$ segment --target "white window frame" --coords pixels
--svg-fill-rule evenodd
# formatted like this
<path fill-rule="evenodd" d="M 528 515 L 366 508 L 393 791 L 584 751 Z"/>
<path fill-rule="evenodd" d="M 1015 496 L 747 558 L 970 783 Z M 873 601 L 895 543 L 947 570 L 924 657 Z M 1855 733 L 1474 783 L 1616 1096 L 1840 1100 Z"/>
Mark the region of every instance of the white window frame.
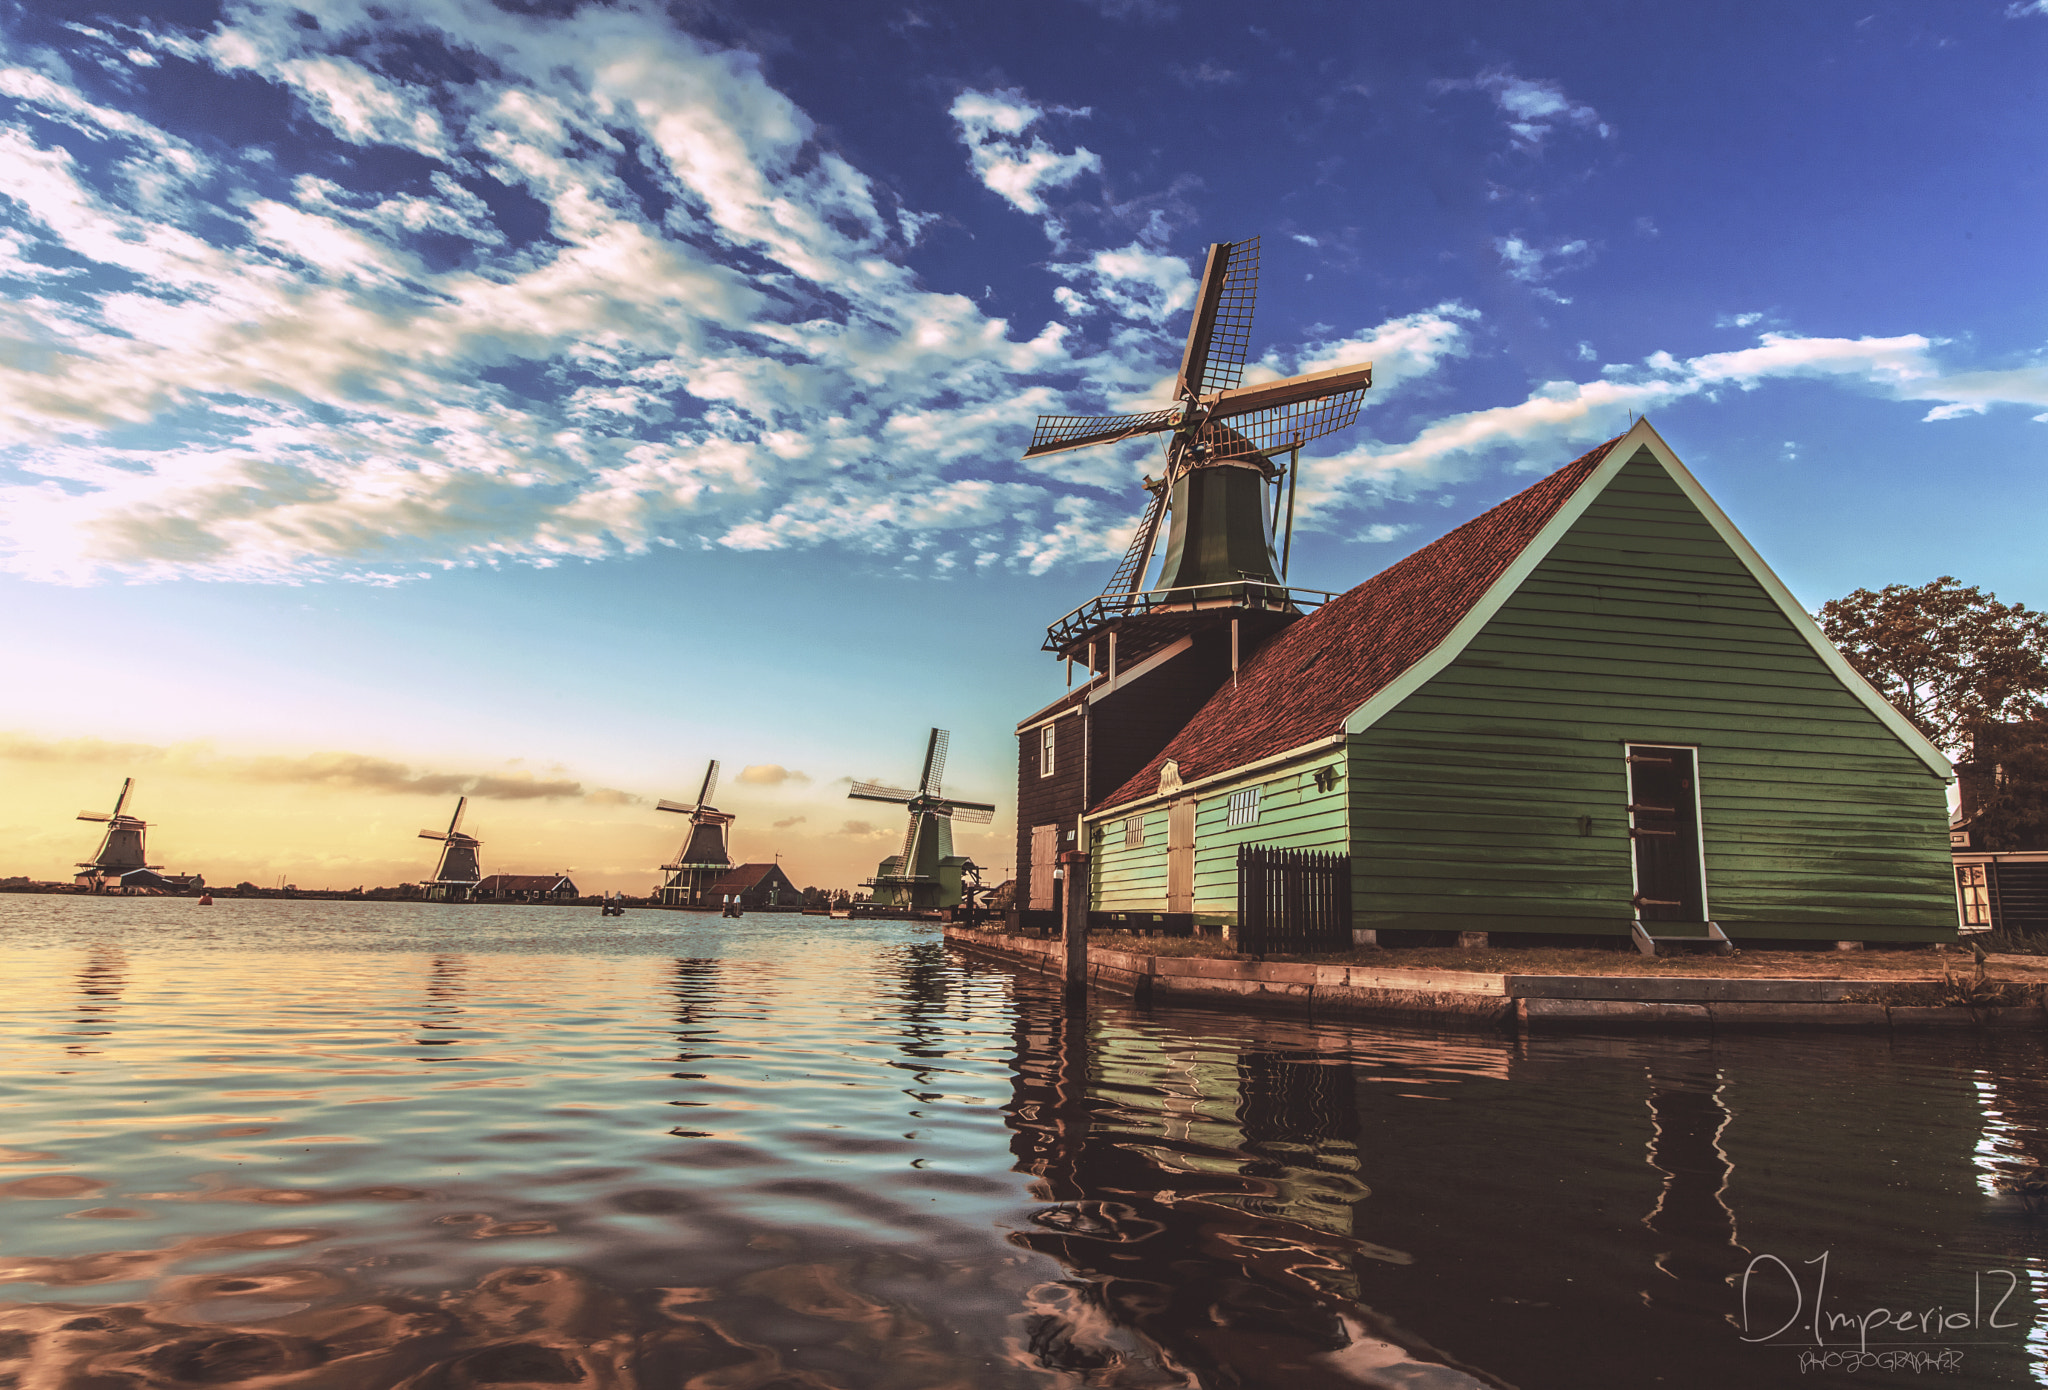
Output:
<path fill-rule="evenodd" d="M 1141 849 L 1145 843 L 1144 814 L 1138 814 L 1126 818 L 1124 822 L 1124 849 Z"/>
<path fill-rule="evenodd" d="M 1040 778 L 1050 777 L 1055 774 L 1056 760 L 1056 735 L 1057 723 L 1047 723 L 1041 730 L 1040 759 Z"/>
<path fill-rule="evenodd" d="M 1961 863 L 1955 865 L 1960 926 L 1965 930 L 1978 929 L 1988 930 L 1992 927 L 1989 899 L 1989 877 L 1986 863 Z"/>
<path fill-rule="evenodd" d="M 1229 792 L 1227 802 L 1227 827 L 1236 828 L 1257 824 L 1261 818 L 1262 787 L 1257 785 Z"/>

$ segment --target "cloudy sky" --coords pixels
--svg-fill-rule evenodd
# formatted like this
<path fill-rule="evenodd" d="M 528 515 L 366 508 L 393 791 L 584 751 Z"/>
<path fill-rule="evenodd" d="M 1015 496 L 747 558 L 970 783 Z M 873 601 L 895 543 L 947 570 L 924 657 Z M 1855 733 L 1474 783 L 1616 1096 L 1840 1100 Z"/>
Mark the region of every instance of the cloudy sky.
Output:
<path fill-rule="evenodd" d="M 1017 462 L 1035 415 L 1154 402 L 1173 372 L 1200 257 L 1211 240 L 1264 236 L 1254 371 L 1282 374 L 1370 357 L 1378 376 L 1358 426 L 1321 444 L 1304 472 L 1295 582 L 1342 590 L 1647 413 L 1805 601 L 1949 573 L 2035 607 L 2048 602 L 2042 227 L 2048 220 L 2048 0 L 1772 5 L 1212 4 L 1197 0 L 1046 0 L 1036 5 L 415 0 L 96 5 L 0 11 L 0 586 L 8 677 L 0 689 L 0 873 L 59 874 L 92 845 L 72 816 L 135 775 L 156 858 L 212 877 L 341 886 L 420 876 L 429 847 L 411 837 L 466 790 L 490 870 L 576 869 L 585 886 L 643 889 L 681 829 L 650 803 L 691 794 L 708 758 L 722 758 L 742 856 L 781 854 L 799 883 L 851 884 L 901 829 L 843 796 L 847 777 L 912 780 L 929 725 L 953 729 L 952 789 L 1009 802 L 1014 721 L 1060 689 L 1042 626 L 1099 590 L 1136 517 L 1144 446 Z M 1008 864 L 1008 815 L 964 843 L 999 874 Z"/>

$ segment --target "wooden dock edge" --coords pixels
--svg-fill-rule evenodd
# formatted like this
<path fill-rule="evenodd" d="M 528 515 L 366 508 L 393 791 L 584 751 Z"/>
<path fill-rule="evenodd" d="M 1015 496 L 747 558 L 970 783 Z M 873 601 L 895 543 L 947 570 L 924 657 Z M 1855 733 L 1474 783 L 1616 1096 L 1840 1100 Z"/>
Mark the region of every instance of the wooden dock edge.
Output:
<path fill-rule="evenodd" d="M 1512 975 L 1146 955 L 1091 946 L 1088 953 L 1089 987 L 1146 1004 L 1154 1003 L 1464 1028 L 1538 1030 L 1654 1030 L 1791 1029 L 1866 1030 L 1974 1028 L 1999 1030 L 2048 1028 L 2048 1008 L 2038 1005 L 1990 1008 L 1899 1006 L 1859 1002 L 1848 997 L 1871 986 L 1869 981 L 1708 977 Z M 947 924 L 946 941 L 972 953 L 1051 975 L 1062 973 L 1062 942 Z"/>

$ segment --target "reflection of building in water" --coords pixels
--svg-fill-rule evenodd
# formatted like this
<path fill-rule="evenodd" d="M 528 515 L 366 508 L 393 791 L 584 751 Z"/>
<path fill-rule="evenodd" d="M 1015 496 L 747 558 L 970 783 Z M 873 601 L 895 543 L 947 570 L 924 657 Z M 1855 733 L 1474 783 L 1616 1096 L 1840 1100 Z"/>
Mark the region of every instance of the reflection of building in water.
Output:
<path fill-rule="evenodd" d="M 1019 1015 L 1010 1120 L 1013 1152 L 1044 1205 L 1011 1239 L 1063 1263 L 1072 1277 L 1033 1291 L 1023 1318 L 1017 1355 L 1043 1369 L 1151 1384 L 1331 1386 L 1370 1383 L 1468 1387 L 1498 1384 L 1353 1300 L 1356 1266 L 1406 1256 L 1352 1238 L 1350 1207 L 1367 1194 L 1356 1177 L 1356 1082 L 1344 1061 L 1255 1052 L 1238 1059 L 1167 1044 L 1151 1031 L 1103 1026 L 1091 1040 L 1084 1017 L 1028 1004 Z M 1126 1089 L 1147 1096 L 1144 1108 L 1123 1108 L 1110 1099 Z"/>
<path fill-rule="evenodd" d="M 1648 1070 L 1651 1132 L 1647 1162 L 1663 1179 L 1654 1205 L 1642 1222 L 1657 1238 L 1653 1282 L 1642 1293 L 1646 1305 L 1664 1302 L 1709 1318 L 1725 1311 L 1727 1274 L 1747 1262 L 1750 1253 L 1740 1243 L 1735 1214 L 1727 1202 L 1732 1165 L 1720 1141 L 1732 1117 L 1722 1101 L 1723 1078 L 1709 1062 L 1673 1058 L 1654 1061 Z"/>
<path fill-rule="evenodd" d="M 1526 1388 L 1671 1384 L 1738 1387 L 1793 1375 L 1792 1352 L 1742 1343 L 1738 1282 L 1753 1254 L 1773 1254 L 1812 1277 L 1807 1261 L 1831 1250 L 1830 1306 L 1953 1306 L 1970 1295 L 1970 1279 L 1940 1266 L 1978 1221 L 1982 1200 L 1954 1183 L 1975 1130 L 1962 1080 L 1901 1064 L 1889 1037 L 1727 1037 L 1714 1039 L 1530 1037 L 1519 1044 L 1508 1076 L 1425 1092 L 1391 1084 L 1361 1090 L 1363 1172 L 1373 1197 L 1358 1207 L 1357 1235 L 1420 1255 L 1409 1268 L 1360 1263 L 1362 1298 Z M 1578 1328 L 1603 1332 L 1570 1339 L 1568 1361 L 1552 1363 L 1537 1354 Z M 1792 1309 L 1762 1300 L 1774 1323 Z"/>
<path fill-rule="evenodd" d="M 79 1038 L 109 1037 L 126 983 L 126 956 L 116 948 L 100 947 L 92 950 L 76 976 L 80 1001 L 74 1008 L 79 1018 L 69 1031 L 71 1036 Z M 66 1052 L 75 1056 L 99 1055 L 100 1048 L 80 1042 L 67 1044 Z"/>

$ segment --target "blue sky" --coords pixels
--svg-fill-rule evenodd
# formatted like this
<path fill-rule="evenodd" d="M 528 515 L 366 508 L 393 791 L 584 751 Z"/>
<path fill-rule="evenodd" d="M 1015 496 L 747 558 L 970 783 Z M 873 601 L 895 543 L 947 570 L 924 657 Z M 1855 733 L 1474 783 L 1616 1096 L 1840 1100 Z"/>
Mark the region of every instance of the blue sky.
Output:
<path fill-rule="evenodd" d="M 845 777 L 910 778 L 927 725 L 954 730 L 954 787 L 1008 801 L 1012 722 L 1060 688 L 1042 625 L 1099 590 L 1136 517 L 1145 446 L 1017 461 L 1035 415 L 1154 401 L 1172 375 L 1200 256 L 1210 240 L 1264 236 L 1255 375 L 1374 359 L 1378 380 L 1357 427 L 1322 442 L 1305 468 L 1294 580 L 1343 590 L 1646 413 L 1805 601 L 1948 572 L 2034 606 L 2048 601 L 2042 457 L 2048 413 L 2041 305 L 2047 4 L 1224 6 L 1169 0 L 1050 0 L 1046 5 L 309 3 L 9 8 L 0 29 L 0 585 L 18 677 L 0 695 L 1 871 L 59 872 L 77 837 L 60 820 L 113 774 L 160 782 L 162 829 L 187 859 L 330 882 L 397 876 L 414 849 L 389 837 L 451 784 L 477 787 L 505 868 L 553 866 L 571 839 L 591 881 L 640 887 L 667 836 L 650 799 L 688 794 L 708 756 L 725 760 L 743 854 L 785 853 L 801 881 L 849 882 L 888 850 L 892 829 L 842 803 Z M 317 853 L 221 815 L 288 794 L 293 818 L 347 824 Z M 1000 870 L 1003 820 L 970 848 Z"/>

